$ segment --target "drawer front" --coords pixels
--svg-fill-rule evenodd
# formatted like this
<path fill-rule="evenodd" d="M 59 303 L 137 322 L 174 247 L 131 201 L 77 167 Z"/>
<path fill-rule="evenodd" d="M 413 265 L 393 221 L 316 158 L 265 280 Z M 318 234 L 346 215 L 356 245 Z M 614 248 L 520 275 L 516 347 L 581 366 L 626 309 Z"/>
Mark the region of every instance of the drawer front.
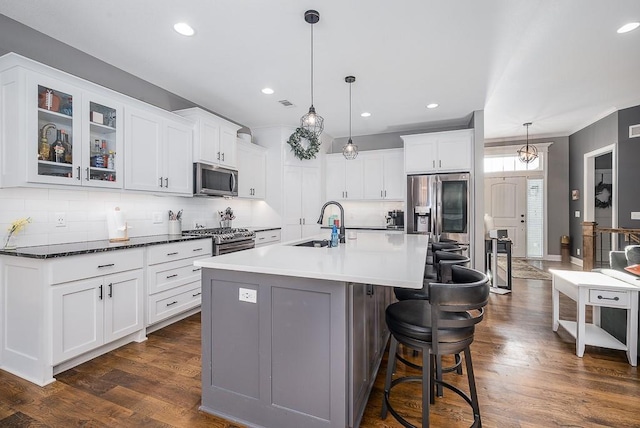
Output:
<path fill-rule="evenodd" d="M 262 231 L 256 233 L 256 246 L 267 245 L 274 244 L 272 243 L 280 242 L 281 238 L 281 230 L 272 230 L 268 231 Z"/>
<path fill-rule="evenodd" d="M 170 317 L 200 305 L 201 303 L 201 293 L 200 280 L 166 292 L 153 295 L 148 297 L 148 326 Z"/>
<path fill-rule="evenodd" d="M 199 256 L 211 255 L 212 249 L 212 238 L 207 238 L 205 239 L 199 239 L 168 244 L 158 245 L 147 247 L 147 261 L 148 265 L 163 263 L 171 261 Z"/>
<path fill-rule="evenodd" d="M 52 283 L 55 284 L 67 282 L 116 273 L 130 270 L 143 268 L 143 249 L 139 248 L 137 249 L 100 252 L 94 254 L 78 255 L 56 258 L 51 261 Z"/>
<path fill-rule="evenodd" d="M 149 295 L 175 288 L 185 284 L 201 280 L 201 268 L 193 265 L 193 262 L 199 258 L 192 258 L 188 259 L 180 260 L 149 266 L 147 270 L 148 290 Z"/>
<path fill-rule="evenodd" d="M 624 291 L 616 291 L 606 290 L 590 289 L 589 292 L 589 302 L 595 305 L 613 307 L 629 307 L 629 293 Z"/>

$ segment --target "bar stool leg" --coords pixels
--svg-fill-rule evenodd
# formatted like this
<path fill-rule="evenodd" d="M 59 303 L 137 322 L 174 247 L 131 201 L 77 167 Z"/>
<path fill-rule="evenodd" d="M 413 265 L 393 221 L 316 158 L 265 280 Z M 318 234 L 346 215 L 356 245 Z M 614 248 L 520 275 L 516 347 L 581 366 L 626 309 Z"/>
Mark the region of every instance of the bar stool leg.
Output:
<path fill-rule="evenodd" d="M 431 383 L 432 375 L 432 369 L 431 362 L 432 356 L 428 349 L 423 349 L 422 356 L 423 363 L 422 378 L 422 427 L 429 427 L 429 419 L 431 398 L 432 382 Z"/>
<path fill-rule="evenodd" d="M 391 335 L 390 342 L 390 348 L 388 356 L 387 368 L 385 384 L 384 391 L 384 396 L 382 405 L 381 416 L 382 419 L 386 419 L 388 411 L 387 406 L 387 402 L 391 385 L 392 380 L 392 376 L 395 370 L 396 360 L 396 354 L 398 346 L 398 342 L 393 335 Z"/>
<path fill-rule="evenodd" d="M 468 381 L 469 385 L 471 402 L 471 406 L 474 414 L 474 426 L 480 427 L 482 426 L 481 421 L 479 405 L 472 363 L 470 348 L 466 347 L 464 351 L 464 357 L 466 365 Z M 477 426 L 475 423 L 477 420 Z"/>

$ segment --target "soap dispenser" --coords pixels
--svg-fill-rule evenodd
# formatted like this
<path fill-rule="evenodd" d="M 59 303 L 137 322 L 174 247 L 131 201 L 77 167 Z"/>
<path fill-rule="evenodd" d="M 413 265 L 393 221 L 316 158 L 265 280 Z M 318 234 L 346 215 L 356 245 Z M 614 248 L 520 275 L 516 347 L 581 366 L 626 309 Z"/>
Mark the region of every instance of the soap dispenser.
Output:
<path fill-rule="evenodd" d="M 337 247 L 338 245 L 338 233 L 337 226 L 334 224 L 332 228 L 331 239 L 331 247 Z"/>

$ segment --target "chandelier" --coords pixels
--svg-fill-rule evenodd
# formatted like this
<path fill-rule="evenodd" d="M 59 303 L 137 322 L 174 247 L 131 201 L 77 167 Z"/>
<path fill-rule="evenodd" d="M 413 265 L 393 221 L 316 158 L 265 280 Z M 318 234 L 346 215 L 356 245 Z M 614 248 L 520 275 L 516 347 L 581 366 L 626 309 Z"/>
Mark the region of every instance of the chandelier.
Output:
<path fill-rule="evenodd" d="M 529 134 L 528 130 L 530 125 L 532 125 L 531 121 L 523 124 L 526 128 L 526 145 L 522 147 L 517 151 L 519 160 L 524 163 L 530 163 L 534 161 L 534 160 L 538 158 L 538 152 L 535 146 L 529 144 Z"/>

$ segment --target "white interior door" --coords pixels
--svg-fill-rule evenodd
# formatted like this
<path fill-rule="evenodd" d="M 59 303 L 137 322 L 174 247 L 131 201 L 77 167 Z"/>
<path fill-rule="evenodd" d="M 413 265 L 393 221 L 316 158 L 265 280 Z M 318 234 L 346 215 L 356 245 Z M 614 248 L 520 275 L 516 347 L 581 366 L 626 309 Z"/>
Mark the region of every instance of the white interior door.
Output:
<path fill-rule="evenodd" d="M 512 257 L 526 257 L 526 177 L 500 177 L 498 178 L 485 178 L 485 212 L 493 217 L 495 229 L 507 229 L 509 238 L 512 240 Z"/>

